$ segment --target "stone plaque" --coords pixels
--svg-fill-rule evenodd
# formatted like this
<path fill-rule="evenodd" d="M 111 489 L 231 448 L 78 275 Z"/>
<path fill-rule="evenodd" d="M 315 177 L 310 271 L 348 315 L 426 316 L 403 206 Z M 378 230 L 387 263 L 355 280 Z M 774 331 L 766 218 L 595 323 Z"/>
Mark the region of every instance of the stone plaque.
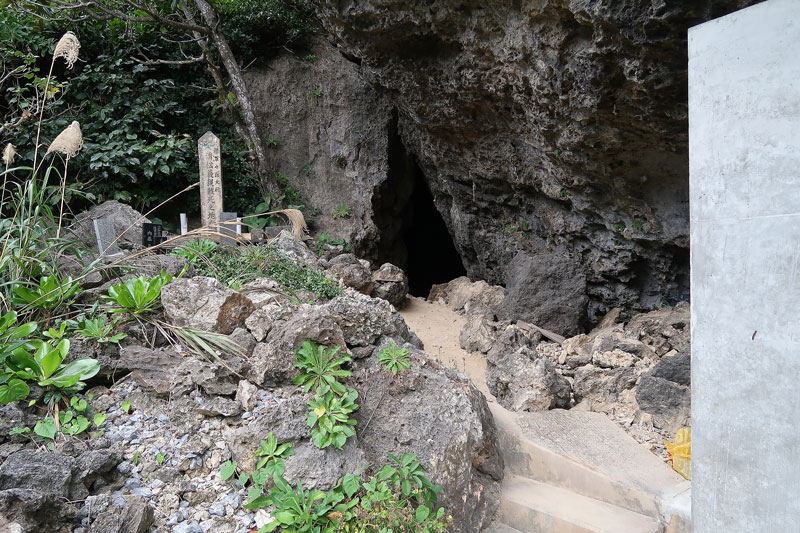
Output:
<path fill-rule="evenodd" d="M 237 230 L 236 232 L 238 217 L 236 212 L 221 212 L 220 215 L 219 233 L 221 234 L 220 240 L 220 244 L 230 246 L 235 246 L 237 241 L 236 242 Z"/>
<path fill-rule="evenodd" d="M 220 143 L 218 137 L 211 132 L 206 132 L 198 141 L 199 172 L 200 178 L 201 213 L 202 225 L 211 227 L 220 221 L 220 215 L 223 209 L 222 192 L 222 177 Z"/>
<path fill-rule="evenodd" d="M 163 226 L 160 224 L 144 223 L 142 231 L 142 245 L 148 248 L 162 243 L 166 239 L 163 236 Z M 166 251 L 158 248 L 157 253 L 166 253 Z"/>
<path fill-rule="evenodd" d="M 119 248 L 113 244 L 118 237 L 114 228 L 114 224 L 111 219 L 103 218 L 99 218 L 97 219 L 93 219 L 93 224 L 97 242 L 98 250 L 101 255 L 112 255 L 120 252 Z"/>

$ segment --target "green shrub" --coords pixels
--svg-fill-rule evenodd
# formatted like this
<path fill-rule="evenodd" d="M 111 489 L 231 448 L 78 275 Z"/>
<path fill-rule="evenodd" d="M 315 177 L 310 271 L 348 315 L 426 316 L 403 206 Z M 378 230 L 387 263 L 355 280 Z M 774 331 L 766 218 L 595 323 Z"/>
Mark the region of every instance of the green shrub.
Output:
<path fill-rule="evenodd" d="M 195 272 L 199 275 L 210 276 L 233 288 L 237 288 L 248 282 L 261 277 L 273 279 L 289 294 L 295 294 L 300 291 L 312 293 L 317 299 L 326 300 L 342 294 L 342 290 L 338 283 L 326 277 L 322 271 L 312 268 L 285 255 L 272 245 L 254 245 L 235 248 L 219 248 L 207 257 L 208 261 L 197 262 Z"/>
<path fill-rule="evenodd" d="M 314 443 L 318 448 L 323 449 L 331 445 L 339 449 L 343 447 L 347 439 L 355 435 L 356 420 L 350 418 L 350 414 L 357 410 L 359 405 L 355 403 L 359 393 L 354 389 L 347 389 L 343 396 L 336 395 L 328 385 L 322 385 L 317 389 L 315 397 L 308 401 L 307 425 L 312 428 L 312 438 Z"/>
<path fill-rule="evenodd" d="M 340 369 L 341 365 L 350 361 L 350 357 L 346 355 L 339 358 L 335 357 L 341 348 L 338 346 L 328 349 L 323 346 L 318 346 L 309 341 L 304 341 L 301 348 L 296 353 L 296 359 L 295 366 L 305 372 L 294 379 L 294 385 L 303 386 L 305 392 L 327 384 L 334 393 L 341 395 L 345 393 L 345 388 L 337 379 L 350 376 L 352 372 Z"/>

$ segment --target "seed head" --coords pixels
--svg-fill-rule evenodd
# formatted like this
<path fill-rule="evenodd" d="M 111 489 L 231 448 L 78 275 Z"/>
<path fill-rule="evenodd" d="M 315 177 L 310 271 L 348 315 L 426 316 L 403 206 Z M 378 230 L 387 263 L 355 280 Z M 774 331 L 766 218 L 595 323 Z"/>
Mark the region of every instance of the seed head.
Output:
<path fill-rule="evenodd" d="M 81 150 L 83 142 L 82 135 L 79 122 L 73 121 L 70 125 L 60 133 L 53 141 L 49 147 L 45 155 L 51 152 L 57 152 L 63 154 L 68 158 L 73 157 Z"/>
<path fill-rule="evenodd" d="M 75 61 L 77 60 L 80 47 L 80 43 L 77 37 L 72 32 L 68 31 L 61 38 L 58 42 L 55 49 L 53 58 L 63 57 L 69 68 L 73 67 Z"/>
<path fill-rule="evenodd" d="M 16 153 L 14 145 L 9 142 L 4 149 L 2 158 L 4 163 L 7 167 L 12 164 L 17 153 Z"/>

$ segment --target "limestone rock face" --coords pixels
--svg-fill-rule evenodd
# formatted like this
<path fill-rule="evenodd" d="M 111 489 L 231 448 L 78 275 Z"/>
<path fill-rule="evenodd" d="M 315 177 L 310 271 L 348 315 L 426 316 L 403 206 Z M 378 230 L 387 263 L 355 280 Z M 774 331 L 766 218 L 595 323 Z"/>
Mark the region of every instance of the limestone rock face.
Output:
<path fill-rule="evenodd" d="M 411 2 L 395 0 L 376 2 L 315 2 L 319 21 L 352 64 L 339 77 L 353 79 L 363 93 L 364 81 L 378 90 L 371 125 L 360 130 L 387 139 L 387 101 L 397 109 L 397 131 L 405 149 L 420 166 L 470 277 L 501 284 L 505 279 L 505 267 L 519 250 L 541 255 L 560 245 L 578 254 L 587 285 L 589 319 L 594 319 L 612 307 L 643 310 L 666 301 L 685 299 L 688 293 L 688 185 L 686 33 L 689 27 L 755 3 L 751 0 L 678 0 L 674 2 L 559 0 L 544 2 Z M 357 170 L 372 157 L 374 146 L 336 124 L 355 125 L 351 108 L 328 121 L 332 126 L 307 136 L 319 136 L 345 155 L 345 168 L 330 167 L 330 175 L 351 174 L 368 189 L 388 160 L 361 176 Z M 270 127 L 295 128 L 289 110 L 271 109 Z M 341 86 L 332 77 L 323 91 L 323 103 L 341 93 Z M 364 232 L 392 227 L 366 220 Z M 282 62 L 269 75 L 279 81 L 287 69 Z M 397 184 L 395 198 L 404 197 L 403 184 Z M 357 219 L 370 218 L 354 205 Z M 327 66 L 308 67 L 313 76 Z M 303 78 L 303 91 L 313 89 Z M 342 108 L 352 102 L 343 96 Z M 355 96 L 364 104 L 369 96 Z"/>
<path fill-rule="evenodd" d="M 221 308 L 228 298 L 232 295 L 233 291 L 214 278 L 199 276 L 189 279 L 178 278 L 163 287 L 161 293 L 161 298 L 167 319 L 175 325 L 194 328 L 214 332 L 218 331 L 217 323 Z"/>

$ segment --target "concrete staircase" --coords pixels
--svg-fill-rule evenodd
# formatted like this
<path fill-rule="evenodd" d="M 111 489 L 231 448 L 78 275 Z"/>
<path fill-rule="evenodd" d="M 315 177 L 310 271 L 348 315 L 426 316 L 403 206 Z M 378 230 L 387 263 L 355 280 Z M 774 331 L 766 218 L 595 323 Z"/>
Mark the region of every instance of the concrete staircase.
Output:
<path fill-rule="evenodd" d="M 495 523 L 484 531 L 490 533 L 685 533 L 691 532 L 690 484 L 630 437 L 624 431 L 602 414 L 579 411 L 556 410 L 537 413 L 511 413 L 495 403 L 489 403 L 497 425 L 506 465 L 506 472 L 500 504 Z"/>

